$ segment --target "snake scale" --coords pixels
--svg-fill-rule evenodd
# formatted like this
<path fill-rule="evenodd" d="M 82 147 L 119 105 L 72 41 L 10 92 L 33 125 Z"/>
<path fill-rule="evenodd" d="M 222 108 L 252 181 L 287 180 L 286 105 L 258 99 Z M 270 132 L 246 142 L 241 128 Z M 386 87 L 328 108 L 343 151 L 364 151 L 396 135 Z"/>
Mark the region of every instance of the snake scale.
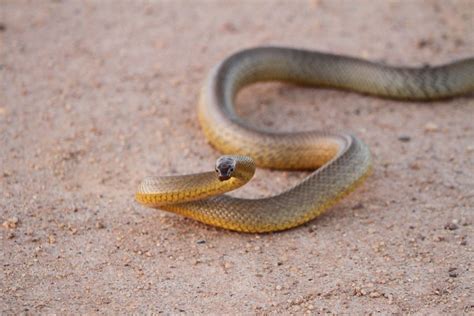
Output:
<path fill-rule="evenodd" d="M 142 204 L 179 214 L 217 227 L 244 232 L 268 232 L 289 229 L 314 219 L 350 192 L 371 173 L 371 156 L 368 147 L 357 137 L 348 133 L 324 132 L 317 131 L 290 133 L 272 131 L 253 126 L 238 116 L 234 108 L 234 100 L 239 90 L 252 83 L 275 80 L 298 84 L 341 89 L 388 98 L 404 100 L 435 100 L 474 92 L 474 57 L 435 67 L 427 66 L 419 68 L 393 67 L 356 58 L 312 51 L 279 47 L 257 47 L 235 53 L 212 69 L 201 91 L 198 108 L 199 121 L 209 142 L 225 155 L 217 159 L 215 171 L 180 176 L 150 177 L 142 181 L 136 193 L 136 200 Z M 238 198 L 222 194 L 243 185 L 253 176 L 256 167 L 292 170 L 316 170 L 297 185 L 274 196 L 257 199 Z"/>

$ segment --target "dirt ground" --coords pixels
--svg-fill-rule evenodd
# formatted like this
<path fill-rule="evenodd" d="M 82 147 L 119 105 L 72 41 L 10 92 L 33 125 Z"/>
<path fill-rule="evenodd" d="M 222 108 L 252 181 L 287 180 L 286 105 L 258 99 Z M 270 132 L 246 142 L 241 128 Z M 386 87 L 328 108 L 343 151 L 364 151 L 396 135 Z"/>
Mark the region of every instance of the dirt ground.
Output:
<path fill-rule="evenodd" d="M 242 234 L 217 229 L 158 210 L 144 208 L 134 201 L 134 189 L 144 176 L 152 174 L 177 174 L 210 169 L 219 153 L 208 145 L 196 121 L 198 91 L 208 69 L 234 51 L 258 45 L 284 45 L 346 54 L 399 65 L 437 64 L 474 55 L 474 1 L 351 1 L 276 1 L 256 0 L 234 1 L 31 1 L 3 0 L 0 4 L 1 67 L 0 130 L 0 222 L 1 240 L 0 313 L 123 313 L 138 312 L 202 314 L 324 314 L 373 313 L 468 314 L 474 312 L 473 234 L 474 212 L 474 96 L 440 102 L 404 103 L 337 91 L 296 87 L 274 83 L 247 88 L 239 97 L 239 113 L 256 124 L 288 131 L 333 128 L 351 130 L 370 145 L 374 158 L 374 173 L 363 186 L 319 219 L 287 232 L 259 235 Z M 300 181 L 305 174 L 259 170 L 255 180 L 234 194 L 244 196 L 263 196 L 279 192 Z"/>

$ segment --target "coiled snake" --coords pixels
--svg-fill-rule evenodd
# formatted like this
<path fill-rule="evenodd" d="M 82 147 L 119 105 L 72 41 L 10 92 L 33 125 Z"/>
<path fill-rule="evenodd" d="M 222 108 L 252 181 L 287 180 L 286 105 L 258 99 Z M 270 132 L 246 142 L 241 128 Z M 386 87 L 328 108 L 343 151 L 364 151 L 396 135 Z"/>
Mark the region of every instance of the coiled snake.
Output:
<path fill-rule="evenodd" d="M 436 67 L 411 68 L 391 67 L 355 58 L 304 50 L 274 47 L 259 47 L 238 52 L 224 60 L 211 71 L 202 89 L 199 104 L 199 120 L 206 136 L 212 145 L 226 155 L 217 160 L 215 171 L 190 175 L 146 178 L 140 185 L 136 194 L 136 200 L 144 205 L 170 211 L 215 226 L 243 232 L 266 232 L 282 230 L 297 226 L 315 218 L 355 188 L 369 174 L 371 167 L 371 157 L 368 147 L 352 134 L 313 131 L 309 132 L 287 133 L 269 131 L 251 125 L 236 115 L 234 108 L 234 98 L 241 88 L 254 82 L 275 80 L 307 85 L 342 89 L 402 100 L 430 100 L 456 96 L 474 91 L 474 58 L 467 59 Z M 259 199 L 244 199 L 222 194 L 245 184 L 254 175 L 255 165 L 259 167 L 292 170 L 317 169 L 299 184 L 277 195 Z"/>

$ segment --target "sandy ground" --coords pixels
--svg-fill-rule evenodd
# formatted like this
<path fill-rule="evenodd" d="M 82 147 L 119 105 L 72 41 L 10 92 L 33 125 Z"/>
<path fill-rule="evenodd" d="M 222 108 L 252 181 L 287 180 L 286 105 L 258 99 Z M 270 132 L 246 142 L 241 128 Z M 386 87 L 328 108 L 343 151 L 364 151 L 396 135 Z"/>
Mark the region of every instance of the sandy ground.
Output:
<path fill-rule="evenodd" d="M 281 84 L 262 84 L 246 89 L 239 98 L 239 112 L 252 122 L 280 130 L 306 130 L 320 128 L 340 128 L 353 131 L 370 145 L 376 169 L 365 185 L 320 218 L 291 231 L 262 235 L 249 235 L 220 230 L 161 211 L 146 209 L 133 201 L 136 184 L 146 175 L 187 173 L 211 168 L 218 153 L 207 144 L 196 120 L 196 101 L 201 82 L 213 65 L 234 51 L 257 45 L 278 44 L 347 54 L 394 64 L 417 65 L 442 63 L 474 54 L 474 1 L 250 1 L 84 1 L 9 1 L 1 0 L 0 199 L 1 246 L 0 305 L 1 314 L 126 312 L 255 314 L 380 313 L 462 314 L 474 312 L 473 236 L 474 178 L 474 96 L 433 103 L 403 103 L 336 91 L 294 87 Z M 276 193 L 298 182 L 305 174 L 258 170 L 256 179 L 236 195 L 261 196 Z"/>

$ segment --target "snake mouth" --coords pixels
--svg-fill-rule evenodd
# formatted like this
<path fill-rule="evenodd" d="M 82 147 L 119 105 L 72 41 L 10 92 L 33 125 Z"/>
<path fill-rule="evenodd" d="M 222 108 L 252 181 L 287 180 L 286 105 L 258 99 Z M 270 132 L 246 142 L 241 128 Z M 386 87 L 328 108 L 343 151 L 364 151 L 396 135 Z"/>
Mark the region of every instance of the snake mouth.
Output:
<path fill-rule="evenodd" d="M 225 181 L 231 178 L 234 170 L 233 167 L 225 166 L 218 166 L 220 167 L 216 167 L 216 172 L 219 180 L 221 181 Z"/>
<path fill-rule="evenodd" d="M 229 175 L 218 175 L 218 179 L 221 181 L 225 181 L 231 178 L 231 176 Z"/>

